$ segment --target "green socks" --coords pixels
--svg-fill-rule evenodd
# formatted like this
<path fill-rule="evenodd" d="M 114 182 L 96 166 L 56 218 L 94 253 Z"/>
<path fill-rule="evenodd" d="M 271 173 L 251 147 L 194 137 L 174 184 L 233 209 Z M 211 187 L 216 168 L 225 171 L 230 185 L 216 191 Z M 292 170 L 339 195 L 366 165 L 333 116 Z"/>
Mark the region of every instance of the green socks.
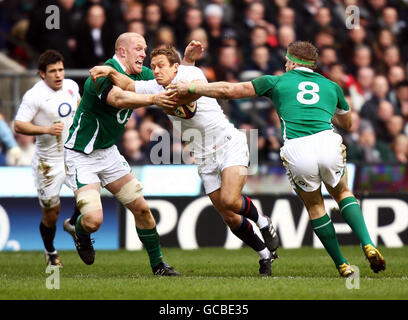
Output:
<path fill-rule="evenodd" d="M 339 206 L 340 212 L 347 223 L 359 239 L 363 247 L 368 244 L 374 245 L 369 235 L 362 213 L 357 201 L 355 197 L 351 196 L 340 201 Z"/>
<path fill-rule="evenodd" d="M 155 227 L 152 229 L 140 229 L 136 227 L 137 233 L 141 242 L 142 242 L 148 253 L 150 261 L 150 264 L 152 268 L 156 266 L 163 261 L 162 257 L 161 246 L 160 248 L 159 236 L 157 232 Z"/>
<path fill-rule="evenodd" d="M 344 263 L 348 263 L 346 259 L 342 254 L 339 245 L 336 235 L 334 227 L 330 218 L 326 213 L 325 215 L 317 219 L 311 220 L 311 224 L 314 231 L 331 257 L 337 268 Z"/>

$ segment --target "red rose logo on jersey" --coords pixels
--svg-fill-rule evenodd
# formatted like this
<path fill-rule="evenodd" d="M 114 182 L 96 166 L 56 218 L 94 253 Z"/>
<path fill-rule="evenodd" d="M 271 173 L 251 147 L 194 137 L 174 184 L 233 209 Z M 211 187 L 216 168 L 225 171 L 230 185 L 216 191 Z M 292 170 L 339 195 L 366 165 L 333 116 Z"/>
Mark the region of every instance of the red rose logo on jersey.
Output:
<path fill-rule="evenodd" d="M 185 119 L 190 119 L 195 115 L 197 107 L 197 104 L 195 100 L 193 103 L 181 105 L 174 108 L 173 113 L 176 116 Z"/>

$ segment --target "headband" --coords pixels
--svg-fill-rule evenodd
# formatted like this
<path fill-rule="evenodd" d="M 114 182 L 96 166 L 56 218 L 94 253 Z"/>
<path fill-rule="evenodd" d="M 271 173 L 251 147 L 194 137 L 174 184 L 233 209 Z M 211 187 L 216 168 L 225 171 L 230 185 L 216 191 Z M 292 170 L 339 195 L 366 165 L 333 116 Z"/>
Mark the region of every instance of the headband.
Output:
<path fill-rule="evenodd" d="M 286 57 L 290 60 L 296 63 L 307 65 L 313 66 L 315 63 L 313 62 L 301 60 L 294 57 L 287 52 Z"/>

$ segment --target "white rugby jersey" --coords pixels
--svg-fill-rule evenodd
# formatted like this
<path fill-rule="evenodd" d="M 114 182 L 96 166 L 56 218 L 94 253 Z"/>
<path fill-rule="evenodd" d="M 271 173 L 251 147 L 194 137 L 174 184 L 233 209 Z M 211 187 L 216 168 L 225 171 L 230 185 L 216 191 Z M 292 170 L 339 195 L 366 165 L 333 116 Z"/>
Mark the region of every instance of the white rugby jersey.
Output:
<path fill-rule="evenodd" d="M 59 160 L 64 159 L 64 143 L 68 136 L 69 130 L 73 120 L 79 99 L 80 99 L 79 90 L 77 83 L 69 79 L 64 79 L 62 89 L 55 91 L 48 86 L 44 80 L 39 81 L 29 90 L 24 94 L 22 102 L 19 108 L 15 119 L 24 122 L 30 122 L 35 125 L 42 126 L 50 126 L 54 122 L 60 121 L 64 123 L 64 128 L 61 136 L 56 136 L 48 134 L 36 135 L 36 156 L 51 160 Z"/>
<path fill-rule="evenodd" d="M 204 157 L 223 147 L 224 143 L 231 139 L 230 136 L 235 128 L 226 117 L 216 99 L 203 96 L 196 100 L 197 108 L 195 115 L 189 119 L 185 119 L 171 115 L 168 115 L 174 126 L 181 129 L 182 140 L 189 142 L 189 148 L 193 153 L 195 157 Z M 172 83 L 182 80 L 190 82 L 196 80 L 203 80 L 207 82 L 207 80 L 201 69 L 193 66 L 187 66 L 179 65 L 177 74 L 173 80 Z M 135 81 L 135 92 L 149 94 L 154 94 L 165 90 L 162 86 L 158 84 L 156 80 L 150 80 L 148 81 Z"/>

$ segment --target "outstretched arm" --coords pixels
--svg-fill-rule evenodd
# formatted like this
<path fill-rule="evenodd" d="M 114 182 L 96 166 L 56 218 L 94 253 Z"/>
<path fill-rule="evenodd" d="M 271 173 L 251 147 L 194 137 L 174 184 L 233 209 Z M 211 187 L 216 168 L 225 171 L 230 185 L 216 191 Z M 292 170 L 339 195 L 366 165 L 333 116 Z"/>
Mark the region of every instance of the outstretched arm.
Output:
<path fill-rule="evenodd" d="M 115 85 L 110 88 L 108 88 L 103 92 L 101 97 L 102 101 L 114 107 L 121 109 L 121 108 L 134 109 L 154 104 L 162 107 L 165 109 L 167 108 L 172 109 L 177 104 L 169 98 L 172 93 L 164 91 L 156 94 L 140 94 L 133 92 L 123 90 Z"/>
<path fill-rule="evenodd" d="M 198 82 L 193 82 L 189 83 L 180 81 L 167 87 L 175 91 L 181 96 L 191 93 L 201 96 L 206 96 L 221 99 L 237 99 L 248 98 L 257 96 L 255 89 L 251 81 L 245 82 L 236 83 L 224 82 L 220 82 L 206 83 L 202 81 Z"/>
<path fill-rule="evenodd" d="M 96 81 L 98 78 L 109 77 L 112 82 L 115 86 L 117 86 L 126 91 L 134 91 L 135 86 L 134 85 L 134 80 L 133 80 L 127 76 L 108 66 L 96 66 L 89 70 L 91 76 L 91 80 Z"/>

